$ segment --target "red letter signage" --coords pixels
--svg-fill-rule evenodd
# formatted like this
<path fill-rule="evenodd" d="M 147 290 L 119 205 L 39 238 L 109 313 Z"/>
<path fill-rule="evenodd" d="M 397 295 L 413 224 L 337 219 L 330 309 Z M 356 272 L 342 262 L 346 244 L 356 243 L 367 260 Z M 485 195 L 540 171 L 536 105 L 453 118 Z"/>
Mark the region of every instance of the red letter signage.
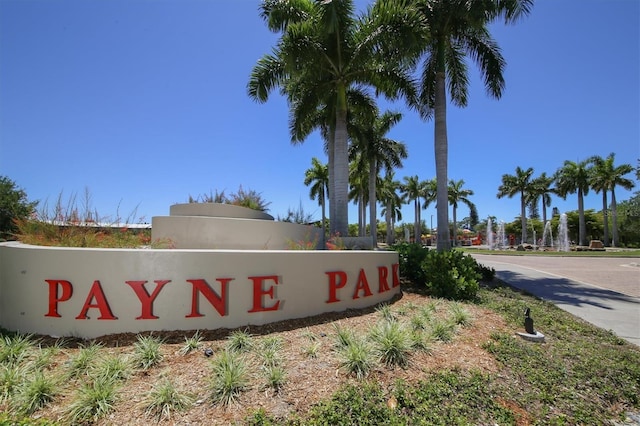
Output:
<path fill-rule="evenodd" d="M 148 281 L 124 281 L 133 289 L 141 303 L 141 315 L 135 318 L 136 320 L 145 319 L 157 319 L 158 317 L 153 314 L 153 302 L 163 287 L 172 280 L 155 280 L 156 287 L 150 296 L 144 285 Z"/>
<path fill-rule="evenodd" d="M 198 293 L 202 293 L 218 313 L 222 316 L 226 316 L 227 300 L 227 286 L 229 282 L 233 280 L 233 278 L 219 278 L 215 280 L 221 282 L 221 290 L 219 295 L 212 289 L 204 279 L 185 280 L 193 285 L 192 290 L 192 309 L 190 314 L 185 317 L 188 318 L 201 317 L 205 316 L 198 311 Z"/>
<path fill-rule="evenodd" d="M 267 290 L 263 290 L 263 282 L 266 280 L 273 280 L 276 286 L 279 284 L 278 280 L 278 276 L 271 275 L 269 276 L 261 276 L 247 277 L 253 281 L 253 308 L 247 312 L 251 313 L 256 312 L 278 310 L 280 302 L 279 299 L 276 303 L 269 307 L 263 306 L 263 296 L 267 295 L 272 299 L 274 299 L 274 286 L 270 286 Z"/>
<path fill-rule="evenodd" d="M 381 293 L 385 292 L 390 290 L 389 285 L 387 280 L 388 276 L 388 268 L 384 266 L 379 266 L 378 268 L 379 284 L 379 288 L 378 292 Z"/>
<path fill-rule="evenodd" d="M 329 276 L 329 298 L 325 303 L 332 303 L 340 301 L 337 297 L 337 289 L 342 288 L 346 285 L 347 279 L 347 274 L 342 271 L 334 271 L 325 273 Z"/>
<path fill-rule="evenodd" d="M 399 272 L 399 263 L 395 263 L 397 264 L 392 264 L 392 287 L 394 288 L 400 285 Z"/>
<path fill-rule="evenodd" d="M 87 314 L 88 309 L 92 308 L 96 308 L 100 310 L 100 316 L 97 320 L 116 320 L 117 318 L 112 313 L 101 286 L 100 282 L 97 279 L 93 284 L 87 297 L 80 313 L 75 319 L 88 319 Z M 91 303 L 95 298 L 95 304 Z"/>
<path fill-rule="evenodd" d="M 360 269 L 359 275 L 355 290 L 352 298 L 355 300 L 359 298 L 358 292 L 363 291 L 364 293 L 364 297 L 371 296 L 372 294 L 371 290 L 370 290 L 364 269 Z"/>
<path fill-rule="evenodd" d="M 72 295 L 73 291 L 72 285 L 69 281 L 63 280 L 45 280 L 49 285 L 49 309 L 45 316 L 52 317 L 62 317 L 58 312 L 58 303 L 66 301 L 70 299 Z M 58 295 L 58 285 L 60 285 L 62 291 L 59 297 Z"/>

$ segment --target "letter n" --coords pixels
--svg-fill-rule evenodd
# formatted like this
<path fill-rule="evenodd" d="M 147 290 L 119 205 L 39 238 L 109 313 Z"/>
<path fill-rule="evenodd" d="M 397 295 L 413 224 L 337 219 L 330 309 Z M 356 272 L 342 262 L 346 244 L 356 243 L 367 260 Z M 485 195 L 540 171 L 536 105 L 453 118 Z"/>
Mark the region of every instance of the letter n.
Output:
<path fill-rule="evenodd" d="M 204 279 L 185 280 L 192 284 L 192 305 L 191 313 L 185 317 L 188 318 L 201 317 L 205 316 L 199 312 L 199 301 L 198 294 L 202 293 L 209 302 L 219 314 L 221 316 L 226 316 L 227 300 L 227 289 L 229 282 L 233 280 L 233 278 L 220 278 L 215 280 L 221 283 L 220 296 L 215 292 Z"/>

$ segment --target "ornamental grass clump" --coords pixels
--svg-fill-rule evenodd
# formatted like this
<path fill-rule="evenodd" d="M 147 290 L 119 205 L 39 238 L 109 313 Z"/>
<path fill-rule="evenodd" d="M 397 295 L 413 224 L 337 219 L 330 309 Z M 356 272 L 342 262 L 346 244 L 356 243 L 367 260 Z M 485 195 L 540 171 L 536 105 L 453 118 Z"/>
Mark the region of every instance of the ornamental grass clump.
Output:
<path fill-rule="evenodd" d="M 188 410 L 193 404 L 196 398 L 191 394 L 183 391 L 177 388 L 171 380 L 167 378 L 163 378 L 153 386 L 153 388 L 146 394 L 142 404 L 147 415 L 155 417 L 158 422 L 165 420 L 170 421 L 173 413 Z"/>
<path fill-rule="evenodd" d="M 186 355 L 190 353 L 199 349 L 202 343 L 203 339 L 198 330 L 193 336 L 189 337 L 185 337 L 185 342 L 180 351 L 181 355 Z"/>
<path fill-rule="evenodd" d="M 238 353 L 228 349 L 221 352 L 212 362 L 212 377 L 210 383 L 210 396 L 213 402 L 228 405 L 236 401 L 239 396 L 247 387 L 249 383 L 249 371 L 245 359 Z"/>
<path fill-rule="evenodd" d="M 56 393 L 56 389 L 58 385 L 54 378 L 45 376 L 42 371 L 38 371 L 33 374 L 31 379 L 22 382 L 18 389 L 14 402 L 15 411 L 21 414 L 30 415 L 42 408 L 52 401 Z"/>
<path fill-rule="evenodd" d="M 138 335 L 137 340 L 134 344 L 134 348 L 133 363 L 134 367 L 143 369 L 145 370 L 157 365 L 162 361 L 163 355 L 161 351 L 161 347 L 163 343 L 163 340 L 152 335 L 146 336 Z"/>
<path fill-rule="evenodd" d="M 455 324 L 450 321 L 446 320 L 436 319 L 431 322 L 430 333 L 431 338 L 438 341 L 445 342 L 450 342 L 453 338 L 455 334 Z"/>
<path fill-rule="evenodd" d="M 28 357 L 30 350 L 34 347 L 36 342 L 33 341 L 33 336 L 30 334 L 26 335 L 20 334 L 15 334 L 13 335 L 4 335 L 0 341 L 0 364 L 11 365 L 15 365 L 21 363 L 24 359 Z"/>
<path fill-rule="evenodd" d="M 92 376 L 107 379 L 113 379 L 119 381 L 123 381 L 129 378 L 132 372 L 132 364 L 129 358 L 125 356 L 114 355 L 106 357 L 100 361 L 92 372 Z"/>
<path fill-rule="evenodd" d="M 342 327 L 337 323 L 333 325 L 336 332 L 336 339 L 334 347 L 338 350 L 347 346 L 352 343 L 355 339 L 355 335 L 354 335 L 353 331 L 346 329 Z"/>
<path fill-rule="evenodd" d="M 449 307 L 449 317 L 451 321 L 455 324 L 459 326 L 466 327 L 470 325 L 472 321 L 470 312 L 459 302 L 452 302 Z"/>
<path fill-rule="evenodd" d="M 17 391 L 19 387 L 26 379 L 29 371 L 27 367 L 20 365 L 9 364 L 5 365 L 0 364 L 0 404 L 11 399 Z"/>
<path fill-rule="evenodd" d="M 83 384 L 81 388 L 77 390 L 75 397 L 71 402 L 67 409 L 65 420 L 69 423 L 74 424 L 82 424 L 96 422 L 114 409 L 114 406 L 117 400 L 117 381 L 112 378 L 99 377 Z"/>
<path fill-rule="evenodd" d="M 348 375 L 352 375 L 359 379 L 365 378 L 368 375 L 374 364 L 374 353 L 372 347 L 365 339 L 353 336 L 345 345 L 338 348 L 338 355 L 340 368 L 345 371 Z"/>
<path fill-rule="evenodd" d="M 390 367 L 395 366 L 406 367 L 408 363 L 413 344 L 410 330 L 403 324 L 397 321 L 382 321 L 377 324 L 370 333 L 370 339 L 372 340 L 375 352 L 382 363 Z"/>
<path fill-rule="evenodd" d="M 229 350 L 241 353 L 247 352 L 251 350 L 253 346 L 253 339 L 251 335 L 245 330 L 236 330 L 231 333 L 227 338 L 227 344 L 226 346 Z"/>
<path fill-rule="evenodd" d="M 92 342 L 87 346 L 81 347 L 77 353 L 68 361 L 68 369 L 67 373 L 69 378 L 78 378 L 81 376 L 86 375 L 94 364 L 99 354 L 99 350 L 103 347 L 100 343 Z"/>

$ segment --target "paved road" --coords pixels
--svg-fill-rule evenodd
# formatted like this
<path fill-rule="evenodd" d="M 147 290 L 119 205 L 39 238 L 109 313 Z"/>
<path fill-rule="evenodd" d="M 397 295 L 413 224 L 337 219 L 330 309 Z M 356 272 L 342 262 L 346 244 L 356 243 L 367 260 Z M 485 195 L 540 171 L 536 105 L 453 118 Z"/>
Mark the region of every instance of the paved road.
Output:
<path fill-rule="evenodd" d="M 524 290 L 542 299 L 552 302 L 562 309 L 575 315 L 597 326 L 611 331 L 630 342 L 640 346 L 640 258 L 569 257 L 543 256 L 513 256 L 472 254 L 480 263 L 495 269 L 498 278 L 517 288 Z"/>

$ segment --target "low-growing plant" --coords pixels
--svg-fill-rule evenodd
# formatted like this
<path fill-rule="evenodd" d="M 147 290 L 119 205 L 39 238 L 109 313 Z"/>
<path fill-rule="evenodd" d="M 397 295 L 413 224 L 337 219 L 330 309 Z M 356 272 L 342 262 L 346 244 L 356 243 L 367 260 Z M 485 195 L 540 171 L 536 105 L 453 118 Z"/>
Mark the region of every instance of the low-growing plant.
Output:
<path fill-rule="evenodd" d="M 348 375 L 352 375 L 359 379 L 366 377 L 369 373 L 374 364 L 374 353 L 372 347 L 365 339 L 357 337 L 352 337 L 347 343 L 338 350 L 339 362 L 340 368 L 344 370 Z"/>
<path fill-rule="evenodd" d="M 310 340 L 310 341 L 314 341 L 317 340 L 318 336 L 316 336 L 307 326 L 302 332 L 302 336 Z"/>
<path fill-rule="evenodd" d="M 22 383 L 19 388 L 16 396 L 14 404 L 16 411 L 22 414 L 29 415 L 42 408 L 53 400 L 56 393 L 57 383 L 53 378 L 45 376 L 43 372 L 38 371 L 33 374 L 32 378 Z"/>
<path fill-rule="evenodd" d="M 160 363 L 163 358 L 161 348 L 163 340 L 152 335 L 146 336 L 138 335 L 137 340 L 134 344 L 134 350 L 133 361 L 136 368 L 148 369 Z"/>
<path fill-rule="evenodd" d="M 32 335 L 28 334 L 27 335 L 16 333 L 17 334 L 5 335 L 0 339 L 0 364 L 18 364 L 29 355 L 30 350 L 34 347 L 35 343 Z"/>
<path fill-rule="evenodd" d="M 155 417 L 157 421 L 166 420 L 170 420 L 172 413 L 177 412 L 184 411 L 191 407 L 195 399 L 194 396 L 177 388 L 172 381 L 167 378 L 162 378 L 159 382 L 155 384 L 149 392 L 144 396 L 143 404 L 146 414 Z"/>
<path fill-rule="evenodd" d="M 251 335 L 248 331 L 244 330 L 235 330 L 228 336 L 227 341 L 227 348 L 232 351 L 241 352 L 241 353 L 250 351 L 253 346 L 253 339 Z"/>
<path fill-rule="evenodd" d="M 302 348 L 302 351 L 307 357 L 312 358 L 317 358 L 319 350 L 321 346 L 321 342 L 319 341 L 312 341 L 306 346 Z"/>
<path fill-rule="evenodd" d="M 370 337 L 374 344 L 374 349 L 380 360 L 384 364 L 388 366 L 396 366 L 405 367 L 408 363 L 410 354 L 413 344 L 410 331 L 401 323 L 397 321 L 382 321 L 377 324 L 370 333 Z"/>
<path fill-rule="evenodd" d="M 429 353 L 431 352 L 431 345 L 432 339 L 430 335 L 426 334 L 421 330 L 413 330 L 410 335 L 412 349 L 422 352 Z"/>
<path fill-rule="evenodd" d="M 99 350 L 103 347 L 101 344 L 92 341 L 89 345 L 80 347 L 79 351 L 68 361 L 68 376 L 71 378 L 77 378 L 88 373 L 90 369 L 94 364 L 99 354 Z"/>
<path fill-rule="evenodd" d="M 455 324 L 449 321 L 445 320 L 436 319 L 431 322 L 430 331 L 430 337 L 435 340 L 443 342 L 448 342 L 452 340 L 455 334 Z"/>
<path fill-rule="evenodd" d="M 199 349 L 203 340 L 198 329 L 193 336 L 189 337 L 185 337 L 185 342 L 180 351 L 181 355 L 186 355 L 193 351 L 195 351 Z"/>
<path fill-rule="evenodd" d="M 71 402 L 67 409 L 66 416 L 66 421 L 72 424 L 82 424 L 91 422 L 95 422 L 113 410 L 117 399 L 117 381 L 111 378 L 98 377 L 91 381 L 83 384 L 80 389 L 76 392 L 75 397 Z"/>
<path fill-rule="evenodd" d="M 259 355 L 262 360 L 263 367 L 274 367 L 280 365 L 282 361 L 280 351 L 282 344 L 279 338 L 269 338 L 262 342 L 261 349 Z"/>
<path fill-rule="evenodd" d="M 333 324 L 336 334 L 336 341 L 334 346 L 338 350 L 347 346 L 352 343 L 355 338 L 353 331 L 342 327 L 337 323 Z"/>
<path fill-rule="evenodd" d="M 449 307 L 449 317 L 451 321 L 455 324 L 460 326 L 465 327 L 469 326 L 472 322 L 471 315 L 467 309 L 460 303 L 456 302 L 452 302 Z"/>
<path fill-rule="evenodd" d="M 263 372 L 265 376 L 267 382 L 267 386 L 277 391 L 282 387 L 286 380 L 286 370 L 280 365 L 263 365 Z"/>
<path fill-rule="evenodd" d="M 376 307 L 376 312 L 377 312 L 381 315 L 384 320 L 388 321 L 392 321 L 396 319 L 395 315 L 392 310 L 391 305 L 387 303 L 383 303 Z"/>
<path fill-rule="evenodd" d="M 239 353 L 229 350 L 223 350 L 212 362 L 212 367 L 213 373 L 210 384 L 210 395 L 213 402 L 228 405 L 234 402 L 237 398 L 248 386 L 249 372 L 245 359 Z"/>
<path fill-rule="evenodd" d="M 0 364 L 0 403 L 9 400 L 17 391 L 19 387 L 26 379 L 28 370 L 25 366 L 12 364 L 4 365 Z"/>
<path fill-rule="evenodd" d="M 112 356 L 108 356 L 102 359 L 96 366 L 92 374 L 95 377 L 118 380 L 125 380 L 131 376 L 132 365 L 130 361 L 126 356 L 114 355 Z"/>

